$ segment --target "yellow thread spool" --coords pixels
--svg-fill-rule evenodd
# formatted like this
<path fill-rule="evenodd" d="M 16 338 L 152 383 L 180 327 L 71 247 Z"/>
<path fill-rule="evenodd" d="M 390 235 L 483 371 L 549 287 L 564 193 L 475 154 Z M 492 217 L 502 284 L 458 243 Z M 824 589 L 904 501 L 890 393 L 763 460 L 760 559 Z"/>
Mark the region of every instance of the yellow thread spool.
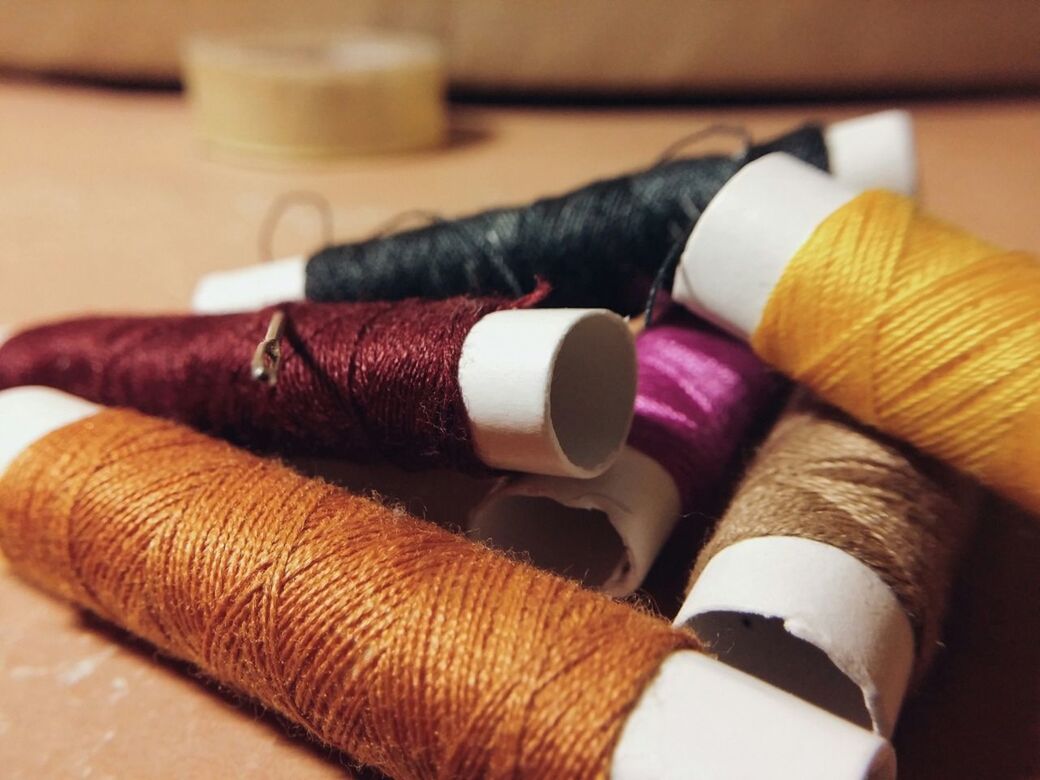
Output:
<path fill-rule="evenodd" d="M 771 297 L 751 343 L 762 357 L 864 421 L 894 433 L 965 471 L 1040 512 L 1040 308 L 1040 262 L 1026 253 L 1001 251 L 941 222 L 918 214 L 911 200 L 882 190 L 859 195 L 827 218 L 792 259 Z"/>
<path fill-rule="evenodd" d="M 185 80 L 199 134 L 218 150 L 240 155 L 287 159 L 318 158 L 408 150 L 436 146 L 445 139 L 447 124 L 444 96 L 445 82 L 443 53 L 435 41 L 418 36 L 356 31 L 266 33 L 223 38 L 202 36 L 189 39 L 183 53 Z"/>
<path fill-rule="evenodd" d="M 885 191 L 852 193 L 824 175 L 786 157 L 772 155 L 748 166 L 724 188 L 692 234 L 676 279 L 677 298 L 751 341 L 758 355 L 847 412 L 951 464 L 1040 514 L 1040 265 L 1035 255 L 999 250 L 951 226 L 920 214 L 912 200 Z"/>

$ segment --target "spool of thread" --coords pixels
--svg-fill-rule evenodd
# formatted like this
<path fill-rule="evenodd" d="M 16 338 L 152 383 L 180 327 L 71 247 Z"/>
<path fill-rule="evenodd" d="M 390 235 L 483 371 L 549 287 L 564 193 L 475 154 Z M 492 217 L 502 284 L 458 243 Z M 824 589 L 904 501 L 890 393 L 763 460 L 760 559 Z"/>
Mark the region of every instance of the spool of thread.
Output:
<path fill-rule="evenodd" d="M 691 578 L 691 589 L 675 623 L 694 627 L 721 659 L 885 736 L 892 733 L 909 682 L 920 680 L 936 650 L 956 564 L 969 541 L 975 522 L 978 490 L 927 458 L 862 426 L 805 394 L 799 394 L 765 442 L 709 542 L 701 551 Z"/>
<path fill-rule="evenodd" d="M 533 310 L 537 295 L 514 301 L 487 298 L 354 304 L 289 304 L 252 313 L 220 316 L 92 317 L 42 326 L 16 334 L 0 348 L 0 388 L 29 384 L 55 387 L 99 403 L 131 407 L 182 422 L 256 448 L 286 454 L 386 459 L 406 467 L 442 466 L 475 472 L 492 468 L 587 477 L 601 473 L 615 459 L 627 436 L 635 391 L 635 361 L 631 333 L 621 317 L 602 310 Z M 255 379 L 257 346 L 279 352 L 275 384 Z M 271 334 L 278 316 L 284 332 Z"/>
<path fill-rule="evenodd" d="M 0 391 L 0 545 L 15 571 L 38 586 L 117 624 L 304 727 L 313 737 L 396 778 L 686 778 L 690 777 L 867 778 L 894 778 L 892 749 L 883 740 L 696 652 L 693 635 L 436 528 L 180 426 L 124 410 L 103 410 L 70 396 L 37 387 Z"/>
<path fill-rule="evenodd" d="M 605 473 L 591 480 L 525 475 L 509 479 L 487 496 L 470 514 L 468 534 L 493 545 L 527 554 L 538 565 L 578 579 L 616 598 L 628 595 L 641 584 L 679 517 L 706 516 L 727 480 L 728 469 L 757 416 L 762 413 L 781 383 L 746 347 L 676 307 L 636 338 L 637 390 L 634 419 L 625 450 Z"/>
<path fill-rule="evenodd" d="M 199 134 L 219 151 L 240 155 L 287 159 L 318 158 L 426 148 L 441 143 L 446 133 L 444 58 L 438 43 L 425 37 L 367 31 L 273 31 L 233 36 L 197 36 L 189 39 L 183 50 L 185 84 Z"/>
<path fill-rule="evenodd" d="M 760 356 L 825 399 L 868 424 L 904 440 L 971 475 L 1035 513 L 1040 513 L 1040 330 L 1040 263 L 1033 254 L 1003 251 L 920 212 L 912 201 L 885 191 L 858 192 L 786 155 L 770 155 L 746 167 L 723 188 L 692 232 L 675 279 L 675 299 L 750 342 Z"/>
<path fill-rule="evenodd" d="M 749 161 L 781 149 L 857 183 L 912 190 L 914 177 L 913 140 L 909 117 L 904 112 L 891 111 L 821 127 L 811 124 L 765 144 L 752 146 L 736 157 L 717 155 L 663 162 L 641 172 L 591 183 L 577 190 L 519 207 L 498 209 L 354 243 L 328 247 L 309 259 L 300 257 L 203 277 L 196 290 L 193 305 L 197 311 L 221 312 L 251 309 L 270 303 L 306 297 L 313 300 L 391 300 L 416 296 L 438 298 L 461 294 L 519 295 L 533 289 L 540 277 L 553 285 L 548 305 L 605 307 L 627 315 L 641 310 L 652 280 L 674 259 L 704 207 L 724 183 Z"/>

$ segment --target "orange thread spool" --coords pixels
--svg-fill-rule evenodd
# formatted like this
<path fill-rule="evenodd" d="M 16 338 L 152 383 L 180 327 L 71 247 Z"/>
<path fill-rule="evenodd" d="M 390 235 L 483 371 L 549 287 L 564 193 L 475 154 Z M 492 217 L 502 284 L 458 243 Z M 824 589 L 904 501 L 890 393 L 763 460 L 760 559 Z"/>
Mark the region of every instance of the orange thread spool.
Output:
<path fill-rule="evenodd" d="M 110 409 L 55 431 L 24 450 L 0 478 L 0 544 L 16 570 L 30 581 L 114 622 L 301 724 L 318 739 L 398 778 L 605 777 L 624 721 L 664 658 L 676 649 L 697 647 L 696 639 L 651 617 L 513 561 L 406 515 L 293 472 L 177 425 L 126 411 Z"/>

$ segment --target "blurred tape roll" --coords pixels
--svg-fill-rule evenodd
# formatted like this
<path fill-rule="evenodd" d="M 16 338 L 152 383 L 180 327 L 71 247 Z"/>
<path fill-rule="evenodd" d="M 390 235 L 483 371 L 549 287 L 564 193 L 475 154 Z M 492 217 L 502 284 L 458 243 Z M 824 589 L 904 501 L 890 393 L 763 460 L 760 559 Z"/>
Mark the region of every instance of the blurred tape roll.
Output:
<path fill-rule="evenodd" d="M 183 50 L 184 77 L 199 134 L 217 149 L 245 155 L 285 158 L 317 158 L 399 151 L 435 146 L 445 138 L 446 126 L 444 57 L 440 46 L 430 38 L 371 31 L 331 32 L 290 32 L 220 37 L 199 35 L 188 40 Z"/>

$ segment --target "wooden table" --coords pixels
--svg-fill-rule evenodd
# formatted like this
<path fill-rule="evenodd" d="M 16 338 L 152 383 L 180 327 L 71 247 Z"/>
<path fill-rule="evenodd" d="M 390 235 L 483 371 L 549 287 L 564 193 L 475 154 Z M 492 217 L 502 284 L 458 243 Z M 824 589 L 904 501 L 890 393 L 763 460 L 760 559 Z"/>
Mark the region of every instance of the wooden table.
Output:
<path fill-rule="evenodd" d="M 414 207 L 449 214 L 520 201 L 644 165 L 677 137 L 716 121 L 744 124 L 761 138 L 809 118 L 832 120 L 886 107 L 875 103 L 637 109 L 457 108 L 453 144 L 439 152 L 364 159 L 296 168 L 246 167 L 208 158 L 193 135 L 180 94 L 10 81 L 0 84 L 0 323 L 15 324 L 81 311 L 183 309 L 201 272 L 258 261 L 260 228 L 275 199 L 294 190 L 317 194 L 329 201 L 337 240 L 363 236 L 397 214 Z M 178 666 L 158 659 L 151 650 L 23 586 L 0 564 L 0 774 L 8 778 L 336 777 L 346 772 L 342 762 Z M 933 673 L 906 712 L 896 739 L 904 778 L 1040 778 L 1040 524 L 1007 510 L 987 518 L 958 586 L 946 641 Z M 1040 252 L 1040 98 L 926 101 L 910 104 L 917 126 L 923 198 L 930 210 L 1001 244 Z M 307 251 L 323 241 L 322 224 L 316 211 L 300 204 L 284 213 L 268 250 L 276 256 Z"/>

